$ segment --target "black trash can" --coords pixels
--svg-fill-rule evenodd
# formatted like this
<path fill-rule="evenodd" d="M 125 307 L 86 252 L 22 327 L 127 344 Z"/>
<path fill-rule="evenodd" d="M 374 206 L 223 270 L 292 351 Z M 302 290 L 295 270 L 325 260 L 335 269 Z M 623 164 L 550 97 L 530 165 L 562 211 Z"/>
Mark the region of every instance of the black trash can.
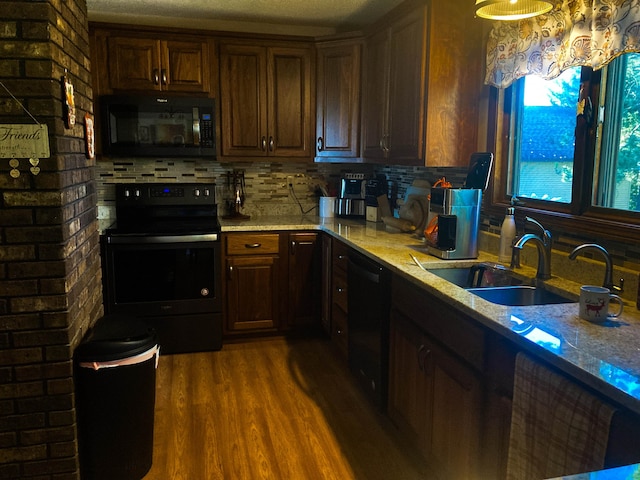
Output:
<path fill-rule="evenodd" d="M 152 466 L 156 370 L 159 350 L 155 331 L 137 318 L 120 315 L 107 315 L 99 320 L 75 350 L 74 361 L 79 454 L 82 480 L 141 480 Z"/>

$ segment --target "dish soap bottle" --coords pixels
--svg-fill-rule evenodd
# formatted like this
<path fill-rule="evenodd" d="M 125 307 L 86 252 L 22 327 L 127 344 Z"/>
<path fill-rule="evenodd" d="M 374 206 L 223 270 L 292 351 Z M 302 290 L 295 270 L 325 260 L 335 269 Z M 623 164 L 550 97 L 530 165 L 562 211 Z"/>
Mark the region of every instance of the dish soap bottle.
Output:
<path fill-rule="evenodd" d="M 502 223 L 500 236 L 499 257 L 499 262 L 504 263 L 508 263 L 511 261 L 512 253 L 512 245 L 516 235 L 516 226 L 514 216 L 515 210 L 513 206 L 506 209 L 506 215 Z"/>

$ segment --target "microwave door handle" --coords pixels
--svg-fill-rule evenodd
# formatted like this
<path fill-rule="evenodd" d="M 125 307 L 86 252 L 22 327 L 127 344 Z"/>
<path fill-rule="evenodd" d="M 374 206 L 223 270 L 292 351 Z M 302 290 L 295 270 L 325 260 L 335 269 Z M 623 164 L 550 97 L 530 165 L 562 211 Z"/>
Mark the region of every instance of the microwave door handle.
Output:
<path fill-rule="evenodd" d="M 199 147 L 200 143 L 200 121 L 199 108 L 195 107 L 192 110 L 192 114 L 193 120 L 192 124 L 193 136 L 193 144 Z"/>

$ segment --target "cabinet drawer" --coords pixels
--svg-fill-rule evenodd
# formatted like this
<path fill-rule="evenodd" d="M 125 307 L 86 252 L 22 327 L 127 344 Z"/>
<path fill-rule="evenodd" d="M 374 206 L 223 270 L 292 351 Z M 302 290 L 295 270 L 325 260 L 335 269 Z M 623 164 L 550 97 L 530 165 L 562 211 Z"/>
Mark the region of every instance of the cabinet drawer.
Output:
<path fill-rule="evenodd" d="M 343 275 L 334 273 L 333 280 L 333 284 L 332 299 L 333 303 L 339 306 L 344 312 L 348 312 L 348 300 L 347 279 L 346 275 L 342 274 Z"/>
<path fill-rule="evenodd" d="M 346 273 L 348 268 L 348 257 L 349 247 L 343 243 L 339 241 L 333 240 L 332 261 L 332 266 L 335 271 L 340 270 Z"/>
<path fill-rule="evenodd" d="M 234 234 L 226 236 L 226 255 L 254 255 L 275 254 L 279 253 L 279 234 Z"/>
<path fill-rule="evenodd" d="M 331 340 L 337 345 L 346 358 L 348 351 L 348 329 L 347 314 L 340 308 L 334 304 L 332 308 Z"/>

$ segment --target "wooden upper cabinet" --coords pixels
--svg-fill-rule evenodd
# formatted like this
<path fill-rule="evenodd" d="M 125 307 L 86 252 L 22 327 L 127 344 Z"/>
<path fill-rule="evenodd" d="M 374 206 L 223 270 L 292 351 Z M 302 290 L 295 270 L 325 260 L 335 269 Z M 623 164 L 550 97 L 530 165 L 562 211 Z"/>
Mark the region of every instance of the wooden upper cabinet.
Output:
<path fill-rule="evenodd" d="M 477 45 L 482 43 L 482 23 L 473 17 L 472 4 L 467 5 L 463 2 L 442 2 L 432 1 L 393 19 L 385 28 L 376 28 L 365 41 L 364 58 L 362 120 L 363 157 L 365 161 L 420 166 L 467 166 L 471 154 L 477 150 L 478 106 L 482 87 L 482 58 L 477 53 Z"/>
<path fill-rule="evenodd" d="M 209 69 L 211 63 L 208 41 L 185 41 L 163 40 L 125 36 L 110 36 L 107 40 L 107 50 L 110 87 L 114 90 L 134 90 L 180 92 L 205 93 L 211 90 Z"/>
<path fill-rule="evenodd" d="M 414 163 L 422 157 L 424 135 L 423 130 L 424 120 L 425 84 L 424 77 L 426 54 L 427 7 L 424 6 L 411 12 L 393 23 L 387 28 L 377 32 L 368 38 L 365 47 L 365 67 L 363 113 L 363 138 L 364 156 L 367 160 L 378 161 L 392 160 L 396 163 Z"/>
<path fill-rule="evenodd" d="M 316 160 L 320 161 L 332 159 L 356 159 L 360 154 L 360 94 L 361 72 L 361 39 L 321 44 L 317 46 L 317 70 L 316 125 Z"/>
<path fill-rule="evenodd" d="M 389 69 L 388 64 L 389 52 L 389 30 L 382 30 L 367 39 L 364 52 L 363 96 L 362 111 L 362 139 L 363 157 L 369 161 L 384 161 L 388 156 L 388 140 L 387 127 L 388 123 Z"/>
<path fill-rule="evenodd" d="M 387 139 L 386 146 L 389 151 L 389 158 L 403 163 L 422 158 L 424 133 L 425 77 L 425 57 L 427 9 L 423 7 L 413 12 L 391 26 L 389 36 L 389 83 Z"/>
<path fill-rule="evenodd" d="M 467 166 L 471 154 L 477 151 L 479 115 L 479 105 L 484 84 L 483 74 L 484 66 L 484 48 L 477 47 L 487 42 L 482 33 L 483 22 L 474 17 L 473 2 L 450 2 L 433 1 L 430 8 L 429 49 L 427 80 L 426 147 L 426 164 L 436 166 Z"/>
<path fill-rule="evenodd" d="M 220 80 L 222 156 L 261 157 L 267 156 L 290 157 L 312 157 L 312 79 L 313 51 L 311 46 L 267 46 L 263 44 L 239 44 L 223 42 L 220 46 Z"/>
<path fill-rule="evenodd" d="M 255 156 L 265 156 L 267 152 L 266 148 L 267 114 L 266 100 L 267 96 L 267 62 L 266 49 L 261 46 L 220 44 L 220 81 L 222 151 L 222 155 Z"/>

